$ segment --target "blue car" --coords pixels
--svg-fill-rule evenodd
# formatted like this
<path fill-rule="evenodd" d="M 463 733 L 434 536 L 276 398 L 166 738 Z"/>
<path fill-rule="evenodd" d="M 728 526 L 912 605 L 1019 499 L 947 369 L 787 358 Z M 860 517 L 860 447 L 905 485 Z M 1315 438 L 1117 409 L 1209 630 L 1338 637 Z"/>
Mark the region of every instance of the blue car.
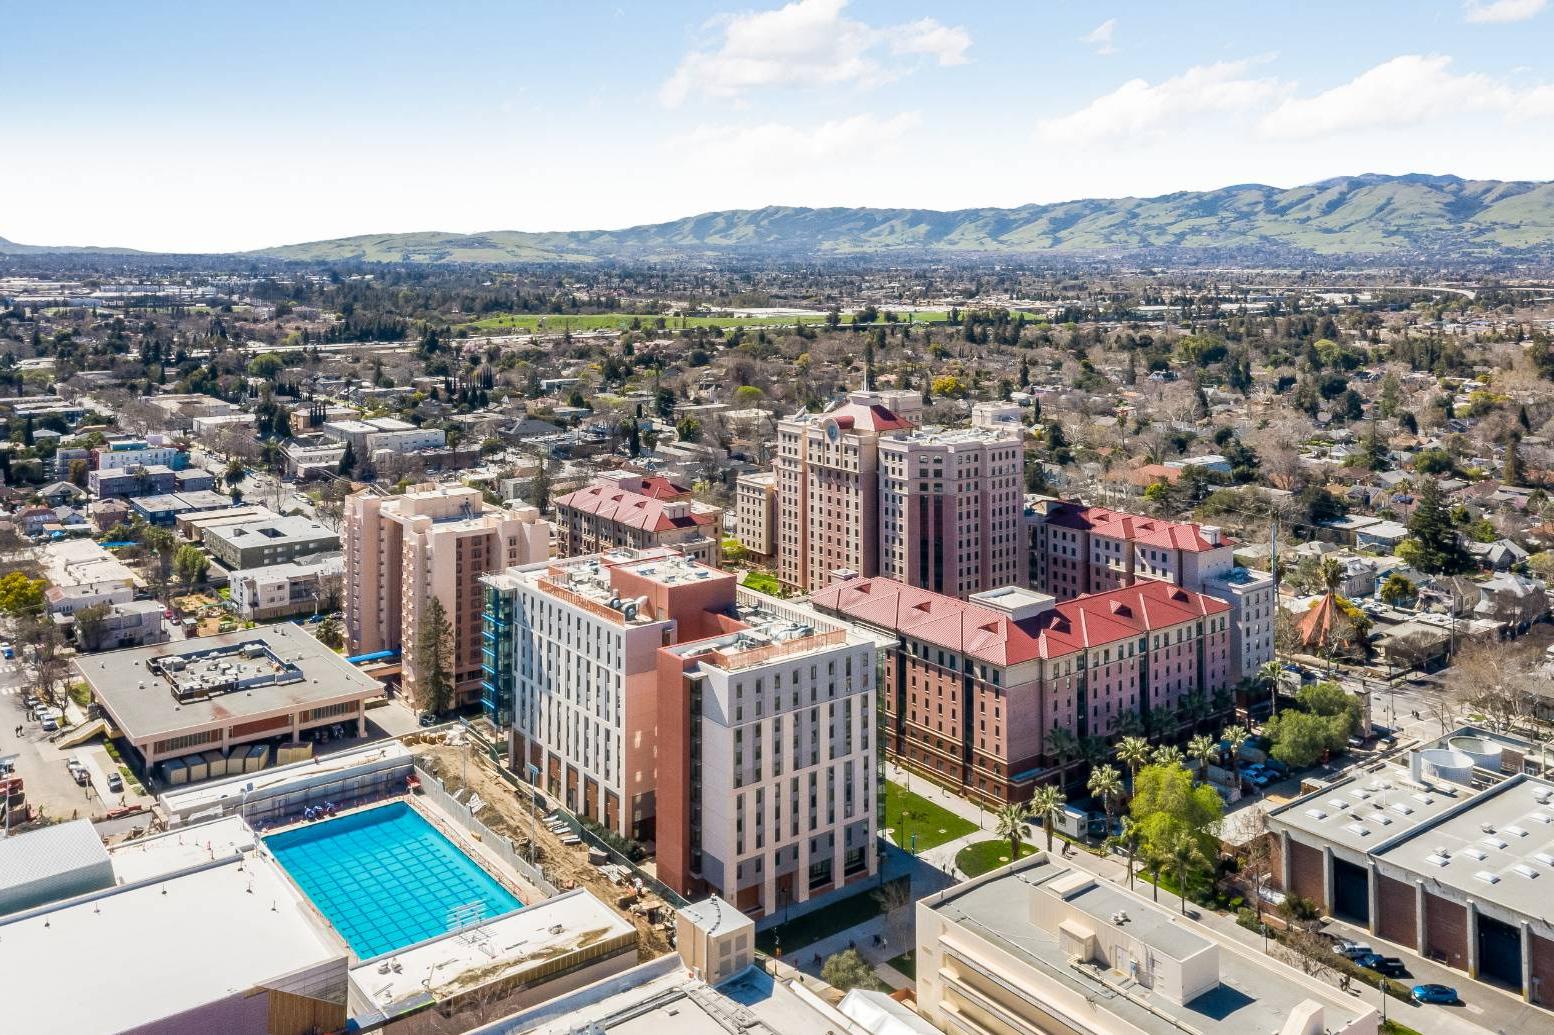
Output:
<path fill-rule="evenodd" d="M 1411 989 L 1411 997 L 1417 1003 L 1426 1003 L 1450 1005 L 1456 1004 L 1459 1000 L 1457 992 L 1453 987 L 1438 984 L 1418 984 Z"/>

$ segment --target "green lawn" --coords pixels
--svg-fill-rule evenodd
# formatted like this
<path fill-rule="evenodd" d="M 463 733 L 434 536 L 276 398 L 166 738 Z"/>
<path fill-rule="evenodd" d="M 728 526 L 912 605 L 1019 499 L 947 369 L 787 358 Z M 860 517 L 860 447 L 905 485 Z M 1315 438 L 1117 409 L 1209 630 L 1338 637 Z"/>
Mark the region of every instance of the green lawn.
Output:
<path fill-rule="evenodd" d="M 866 888 L 832 905 L 795 918 L 787 922 L 757 933 L 757 949 L 772 955 L 779 944 L 785 957 L 790 957 L 798 951 L 816 942 L 876 917 L 883 911 L 875 888 Z"/>
<path fill-rule="evenodd" d="M 825 322 L 825 314 L 797 316 L 661 316 L 654 314 L 583 314 L 577 315 L 513 313 L 491 315 L 460 325 L 472 333 L 491 332 L 551 332 L 630 329 L 633 321 L 643 330 L 655 330 L 659 319 L 664 321 L 664 329 L 670 331 L 691 328 L 773 326 L 791 326 L 797 323 L 820 324 Z M 911 314 L 911 323 L 941 323 L 949 319 L 946 311 L 926 311 Z M 848 316 L 843 314 L 842 327 L 849 327 Z M 908 322 L 903 314 L 900 323 Z M 888 326 L 882 319 L 879 325 Z"/>
<path fill-rule="evenodd" d="M 769 573 L 760 571 L 748 571 L 742 581 L 742 585 L 755 591 L 772 596 L 783 596 L 782 586 L 775 576 Z"/>
<path fill-rule="evenodd" d="M 880 825 L 884 828 L 890 828 L 892 840 L 899 846 L 918 853 L 974 832 L 978 829 L 974 824 L 925 798 L 892 782 L 886 782 L 886 813 Z"/>
<path fill-rule="evenodd" d="M 915 981 L 915 973 L 916 967 L 915 963 L 914 950 L 910 950 L 887 960 L 887 964 L 911 980 Z"/>
<path fill-rule="evenodd" d="M 971 844 L 961 850 L 957 855 L 955 861 L 956 867 L 968 877 L 975 877 L 1007 864 L 1010 862 L 1008 841 L 1000 838 Z M 1020 849 L 1020 858 L 1026 858 L 1038 850 L 1038 845 L 1023 843 Z"/>

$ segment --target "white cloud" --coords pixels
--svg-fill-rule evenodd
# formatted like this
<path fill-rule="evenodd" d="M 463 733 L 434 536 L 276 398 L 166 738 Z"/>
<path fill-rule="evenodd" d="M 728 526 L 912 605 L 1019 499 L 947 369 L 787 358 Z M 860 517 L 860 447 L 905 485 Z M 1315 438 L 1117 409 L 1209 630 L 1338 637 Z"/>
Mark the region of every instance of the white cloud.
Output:
<path fill-rule="evenodd" d="M 752 125 L 704 125 L 678 136 L 671 142 L 674 149 L 704 156 L 706 151 L 718 152 L 718 161 L 770 163 L 773 159 L 800 158 L 811 161 L 844 159 L 889 148 L 902 141 L 921 124 L 917 112 L 903 112 L 884 118 L 871 114 L 860 114 L 807 127 L 777 122 L 769 122 Z"/>
<path fill-rule="evenodd" d="M 965 28 L 946 26 L 931 17 L 892 26 L 877 27 L 843 16 L 847 0 L 796 0 L 778 9 L 722 16 L 707 24 L 721 30 L 721 39 L 712 47 L 689 52 L 658 92 L 664 105 L 676 106 L 694 94 L 718 98 L 734 98 L 753 88 L 782 85 L 822 86 L 849 83 L 866 86 L 880 84 L 910 71 L 916 61 L 928 60 L 945 67 L 964 63 L 971 39 Z"/>
<path fill-rule="evenodd" d="M 1083 37 L 1079 41 L 1093 46 L 1098 55 L 1110 55 L 1115 53 L 1113 39 L 1117 24 L 1117 18 L 1109 18 Z"/>
<path fill-rule="evenodd" d="M 1240 113 L 1263 107 L 1275 99 L 1282 88 L 1275 78 L 1253 78 L 1248 75 L 1256 60 L 1240 60 L 1191 67 L 1183 73 L 1155 84 L 1136 78 L 1068 115 L 1039 122 L 1038 137 L 1053 143 L 1088 143 L 1118 137 L 1165 131 L 1203 113 Z"/>
<path fill-rule="evenodd" d="M 1487 3 L 1482 0 L 1464 0 L 1465 20 L 1472 23 L 1510 23 L 1524 21 L 1534 17 L 1546 7 L 1548 0 L 1491 0 Z"/>
<path fill-rule="evenodd" d="M 1310 97 L 1290 98 L 1264 116 L 1259 129 L 1269 137 L 1314 137 L 1359 130 L 1401 127 L 1449 118 L 1466 113 L 1497 112 L 1517 120 L 1542 116 L 1554 112 L 1554 86 L 1520 88 L 1482 73 L 1455 74 L 1450 70 L 1451 58 L 1443 55 L 1403 55 L 1371 68 L 1350 81 Z"/>

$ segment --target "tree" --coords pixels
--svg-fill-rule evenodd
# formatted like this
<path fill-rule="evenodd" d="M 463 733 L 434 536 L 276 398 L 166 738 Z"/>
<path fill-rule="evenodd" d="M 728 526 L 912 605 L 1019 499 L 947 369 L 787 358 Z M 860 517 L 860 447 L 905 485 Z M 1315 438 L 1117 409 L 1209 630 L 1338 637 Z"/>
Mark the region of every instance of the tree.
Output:
<path fill-rule="evenodd" d="M 250 360 L 247 366 L 247 371 L 250 376 L 271 381 L 280 373 L 284 366 L 280 357 L 273 353 L 264 353 Z"/>
<path fill-rule="evenodd" d="M 76 639 L 82 651 L 90 653 L 101 649 L 103 635 L 106 630 L 106 620 L 112 609 L 107 603 L 100 603 L 87 606 L 75 612 L 73 616 Z"/>
<path fill-rule="evenodd" d="M 1045 831 L 1048 851 L 1053 849 L 1054 823 L 1056 818 L 1067 804 L 1062 788 L 1054 785 L 1043 785 L 1035 791 L 1030 802 L 1029 815 L 1040 821 Z"/>
<path fill-rule="evenodd" d="M 831 955 L 823 963 L 820 977 L 837 989 L 845 991 L 857 988 L 872 990 L 881 990 L 885 987 L 875 974 L 873 968 L 856 949 L 850 948 Z"/>
<path fill-rule="evenodd" d="M 354 448 L 351 442 L 347 441 L 337 466 L 337 473 L 342 476 L 349 477 L 353 475 L 356 464 Z"/>
<path fill-rule="evenodd" d="M 80 459 L 75 459 L 70 461 L 68 468 L 68 481 L 80 488 L 85 488 L 88 483 L 88 466 L 87 461 Z"/>
<path fill-rule="evenodd" d="M 1079 747 L 1077 738 L 1066 728 L 1059 726 L 1054 726 L 1048 733 L 1046 739 L 1047 754 L 1055 760 L 1059 769 L 1065 768 L 1077 756 Z"/>
<path fill-rule="evenodd" d="M 1379 595 L 1383 601 L 1395 607 L 1404 605 L 1416 596 L 1417 590 L 1413 583 L 1405 576 L 1399 572 L 1392 572 L 1384 581 L 1379 591 Z"/>
<path fill-rule="evenodd" d="M 677 435 L 680 441 L 691 443 L 699 442 L 702 437 L 702 423 L 694 417 L 684 416 L 675 426 Z"/>
<path fill-rule="evenodd" d="M 41 614 L 43 607 L 43 593 L 48 584 L 46 579 L 32 579 L 21 571 L 13 571 L 0 578 L 0 611 L 13 617 Z"/>
<path fill-rule="evenodd" d="M 1157 766 L 1179 767 L 1184 764 L 1185 756 L 1181 749 L 1173 745 L 1166 744 L 1156 747 L 1151 754 L 1151 764 Z"/>
<path fill-rule="evenodd" d="M 342 626 L 339 620 L 331 616 L 320 622 L 316 628 L 315 636 L 324 646 L 336 651 L 343 649 L 345 642 Z"/>
<path fill-rule="evenodd" d="M 1207 861 L 1198 841 L 1190 832 L 1182 831 L 1173 835 L 1165 847 L 1165 853 L 1170 862 L 1180 898 L 1182 915 L 1186 915 L 1185 904 L 1188 894 L 1188 873 Z"/>
<path fill-rule="evenodd" d="M 173 563 L 174 573 L 183 584 L 185 593 L 190 592 L 195 584 L 203 580 L 209 570 L 209 561 L 203 552 L 194 544 L 186 544 L 177 548 Z"/>
<path fill-rule="evenodd" d="M 1088 789 L 1092 795 L 1101 799 L 1107 818 L 1107 830 L 1109 835 L 1116 803 L 1122 796 L 1124 789 L 1121 774 L 1115 767 L 1108 765 L 1102 765 L 1092 768 L 1087 784 Z"/>
<path fill-rule="evenodd" d="M 1431 478 L 1420 478 L 1417 485 L 1417 505 L 1407 524 L 1411 538 L 1399 547 L 1399 556 L 1424 572 L 1452 574 L 1465 570 L 1468 560 L 1449 513 L 1443 504 L 1438 482 Z"/>
<path fill-rule="evenodd" d="M 234 455 L 223 472 L 224 482 L 230 487 L 238 486 L 247 476 L 247 470 L 241 458 Z"/>
<path fill-rule="evenodd" d="M 549 508 L 551 485 L 551 478 L 548 464 L 546 458 L 541 457 L 538 468 L 530 483 L 528 497 L 528 502 L 539 510 L 543 514 Z"/>
<path fill-rule="evenodd" d="M 1315 764 L 1326 753 L 1343 750 L 1348 740 L 1360 727 L 1362 710 L 1359 701 L 1336 683 L 1324 682 L 1304 687 L 1297 694 L 1298 709 L 1288 709 L 1268 722 L 1267 733 L 1273 743 L 1271 755 L 1295 769 Z"/>
<path fill-rule="evenodd" d="M 1247 729 L 1240 726 L 1231 725 L 1222 730 L 1221 739 L 1229 744 L 1232 770 L 1235 777 L 1236 787 L 1240 785 L 1239 769 L 1240 757 L 1240 752 L 1250 735 Z"/>
<path fill-rule="evenodd" d="M 1216 741 L 1209 736 L 1200 734 L 1192 738 L 1189 742 L 1187 750 L 1187 756 L 1197 762 L 1199 771 L 1198 778 L 1200 782 L 1207 782 L 1207 769 L 1210 763 L 1217 759 L 1219 751 Z"/>
<path fill-rule="evenodd" d="M 1022 844 L 1025 826 L 1031 817 L 1025 803 L 1008 803 L 998 809 L 995 815 L 995 834 L 1009 842 L 1011 862 L 1020 859 L 1020 848 Z"/>
<path fill-rule="evenodd" d="M 1130 786 L 1136 787 L 1139 768 L 1149 761 L 1152 749 L 1148 741 L 1140 736 L 1127 736 L 1120 741 L 1117 748 L 1117 756 L 1129 767 L 1130 777 Z"/>
<path fill-rule="evenodd" d="M 1122 828 L 1120 832 L 1109 839 L 1112 844 L 1121 849 L 1126 859 L 1129 885 L 1130 889 L 1134 886 L 1135 865 L 1140 851 L 1143 845 L 1143 836 L 1138 824 L 1129 815 L 1122 818 Z"/>
<path fill-rule="evenodd" d="M 1154 851 L 1165 851 L 1174 835 L 1185 832 L 1196 839 L 1206 858 L 1213 852 L 1218 828 L 1223 816 L 1224 802 L 1217 791 L 1207 785 L 1195 785 L 1188 770 L 1179 765 L 1150 765 L 1141 769 L 1129 812 L 1139 825 L 1146 844 Z"/>
<path fill-rule="evenodd" d="M 426 606 L 416 643 L 415 666 L 415 686 L 422 708 L 433 713 L 444 713 L 452 704 L 452 683 L 449 669 L 452 646 L 452 628 L 444 606 L 439 597 L 431 596 Z"/>

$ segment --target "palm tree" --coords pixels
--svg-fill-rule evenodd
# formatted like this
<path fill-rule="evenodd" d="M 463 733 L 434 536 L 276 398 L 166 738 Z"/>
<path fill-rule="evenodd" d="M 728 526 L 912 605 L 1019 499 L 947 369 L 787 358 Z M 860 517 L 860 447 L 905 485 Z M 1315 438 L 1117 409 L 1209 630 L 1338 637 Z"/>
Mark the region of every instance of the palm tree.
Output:
<path fill-rule="evenodd" d="M 1146 844 L 1145 849 L 1143 869 L 1147 871 L 1150 875 L 1153 886 L 1153 900 L 1158 904 L 1158 896 L 1160 875 L 1166 864 L 1166 859 L 1163 853 Z"/>
<path fill-rule="evenodd" d="M 1046 834 L 1048 852 L 1052 851 L 1054 834 L 1054 821 L 1066 804 L 1066 798 L 1061 788 L 1055 785 L 1043 785 L 1036 790 L 1029 804 L 1029 815 L 1041 822 Z"/>
<path fill-rule="evenodd" d="M 1117 749 L 1118 758 L 1128 766 L 1130 775 L 1129 787 L 1135 787 L 1139 768 L 1148 762 L 1151 754 L 1151 747 L 1147 740 L 1138 736 L 1127 736 L 1119 743 Z"/>
<path fill-rule="evenodd" d="M 1276 659 L 1264 663 L 1258 670 L 1258 679 L 1268 687 L 1270 694 L 1270 717 L 1277 713 L 1277 692 L 1283 669 Z"/>
<path fill-rule="evenodd" d="M 1199 770 L 1198 777 L 1200 782 L 1207 782 L 1207 766 L 1218 757 L 1219 749 L 1215 740 L 1207 735 L 1197 735 L 1190 740 L 1187 749 L 1188 756 L 1197 761 Z"/>
<path fill-rule="evenodd" d="M 1129 888 L 1133 889 L 1135 864 L 1143 844 L 1141 829 L 1131 817 L 1124 816 L 1120 833 L 1109 838 L 1110 843 L 1121 849 L 1127 861 Z"/>
<path fill-rule="evenodd" d="M 1336 594 L 1344 579 L 1344 568 L 1336 558 L 1328 557 L 1322 560 L 1319 567 L 1319 578 L 1326 592 Z"/>
<path fill-rule="evenodd" d="M 1151 765 L 1176 766 L 1183 765 L 1185 757 L 1181 749 L 1173 745 L 1161 745 L 1153 750 L 1151 757 Z"/>
<path fill-rule="evenodd" d="M 1107 833 L 1110 834 L 1115 803 L 1121 796 L 1124 789 L 1120 772 L 1114 766 L 1103 765 L 1092 769 L 1089 777 L 1087 786 L 1091 794 L 1101 799 L 1107 818 Z"/>
<path fill-rule="evenodd" d="M 1055 725 L 1047 734 L 1047 754 L 1056 759 L 1056 764 L 1059 769 L 1065 769 L 1068 763 L 1078 754 L 1079 746 L 1077 738 L 1069 730 Z"/>
<path fill-rule="evenodd" d="M 1027 803 L 1010 803 L 1001 807 L 995 814 L 996 825 L 995 832 L 998 837 L 1008 840 L 1010 847 L 1010 859 L 1015 862 L 1019 859 L 1025 825 L 1031 817 Z"/>
<path fill-rule="evenodd" d="M 1239 768 L 1240 751 L 1249 738 L 1249 733 L 1245 728 L 1235 725 L 1231 725 L 1226 727 L 1222 733 L 1222 739 L 1228 743 L 1230 748 L 1231 762 L 1236 781 L 1236 786 L 1240 787 Z"/>
<path fill-rule="evenodd" d="M 1205 859 L 1196 839 L 1189 833 L 1183 831 L 1177 833 L 1166 845 L 1167 860 L 1172 867 L 1181 899 L 1181 911 L 1185 917 L 1185 904 L 1187 893 L 1187 872 Z"/>

